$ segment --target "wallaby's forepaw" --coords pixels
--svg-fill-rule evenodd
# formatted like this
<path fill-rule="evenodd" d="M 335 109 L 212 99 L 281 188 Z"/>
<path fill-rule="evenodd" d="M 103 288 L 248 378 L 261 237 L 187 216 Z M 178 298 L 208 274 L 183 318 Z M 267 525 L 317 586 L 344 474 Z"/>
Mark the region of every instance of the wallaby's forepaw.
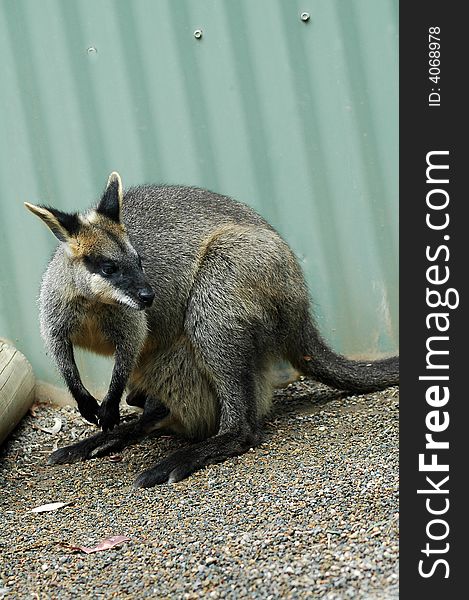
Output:
<path fill-rule="evenodd" d="M 78 409 L 83 418 L 93 424 L 98 425 L 98 414 L 100 407 L 97 401 L 91 396 L 84 397 L 77 400 Z"/>
<path fill-rule="evenodd" d="M 134 487 L 139 488 L 146 488 L 165 483 L 175 483 L 184 479 L 203 466 L 200 462 L 196 454 L 192 453 L 190 449 L 183 449 L 175 452 L 152 468 L 142 472 L 136 479 L 134 483 Z"/>
<path fill-rule="evenodd" d="M 118 425 L 120 421 L 119 404 L 109 403 L 105 400 L 104 400 L 99 408 L 98 415 L 99 425 L 104 432 L 111 431 L 114 427 Z"/>

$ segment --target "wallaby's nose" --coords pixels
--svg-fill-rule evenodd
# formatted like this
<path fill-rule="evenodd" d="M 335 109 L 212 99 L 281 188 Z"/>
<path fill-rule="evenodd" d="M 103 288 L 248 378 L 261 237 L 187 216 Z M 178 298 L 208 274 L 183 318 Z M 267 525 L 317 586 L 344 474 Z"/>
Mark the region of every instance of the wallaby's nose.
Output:
<path fill-rule="evenodd" d="M 140 300 L 144 305 L 148 307 L 151 306 L 155 296 L 154 292 L 149 288 L 143 288 L 138 292 L 138 296 Z"/>

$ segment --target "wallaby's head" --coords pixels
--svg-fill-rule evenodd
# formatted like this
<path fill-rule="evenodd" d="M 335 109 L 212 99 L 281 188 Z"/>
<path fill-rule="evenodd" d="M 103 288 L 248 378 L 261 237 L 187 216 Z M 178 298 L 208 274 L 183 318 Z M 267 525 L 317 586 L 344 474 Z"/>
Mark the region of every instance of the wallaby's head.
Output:
<path fill-rule="evenodd" d="M 75 213 L 66 213 L 53 208 L 25 203 L 26 207 L 43 221 L 64 246 L 63 256 L 73 275 L 73 280 L 78 292 L 88 298 L 109 304 L 121 304 L 139 310 L 149 307 L 154 300 L 154 293 L 146 278 L 142 268 L 141 258 L 131 244 L 122 220 L 122 208 L 123 194 L 121 177 L 114 171 L 109 177 L 106 188 L 97 206 L 83 214 Z"/>

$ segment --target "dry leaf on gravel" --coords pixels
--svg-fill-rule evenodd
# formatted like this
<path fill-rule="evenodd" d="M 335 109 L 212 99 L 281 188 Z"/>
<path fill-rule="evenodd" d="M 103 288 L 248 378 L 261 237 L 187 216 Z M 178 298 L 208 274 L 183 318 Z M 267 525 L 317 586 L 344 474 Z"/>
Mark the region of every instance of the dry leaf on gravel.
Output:
<path fill-rule="evenodd" d="M 33 417 L 37 417 L 37 411 L 39 407 L 39 404 L 35 403 L 33 403 L 29 409 L 29 412 Z"/>
<path fill-rule="evenodd" d="M 30 512 L 37 513 L 48 512 L 57 510 L 73 503 L 74 502 L 53 502 L 55 503 L 50 503 L 39 506 L 34 508 L 30 510 Z"/>
<path fill-rule="evenodd" d="M 51 427 L 45 427 L 38 425 L 34 424 L 33 427 L 47 433 L 51 434 L 55 434 L 59 433 L 62 427 L 62 421 L 60 418 L 56 417 L 55 419 L 54 417 L 54 425 Z"/>
<path fill-rule="evenodd" d="M 88 554 L 92 553 L 106 550 L 112 548 L 117 545 L 121 544 L 126 541 L 130 541 L 130 538 L 123 536 L 113 536 L 103 540 L 93 547 L 77 546 L 70 546 L 71 549 L 75 550 L 79 550 Z"/>

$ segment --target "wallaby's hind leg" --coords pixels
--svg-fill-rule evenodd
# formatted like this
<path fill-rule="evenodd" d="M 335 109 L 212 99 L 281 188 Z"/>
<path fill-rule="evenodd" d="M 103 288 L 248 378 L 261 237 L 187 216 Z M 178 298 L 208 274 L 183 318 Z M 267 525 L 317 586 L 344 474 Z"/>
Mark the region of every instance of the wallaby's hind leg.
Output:
<path fill-rule="evenodd" d="M 151 468 L 141 473 L 135 480 L 135 487 L 141 487 L 146 488 L 165 483 L 174 483 L 184 479 L 196 471 L 208 465 L 223 461 L 229 457 L 242 454 L 259 444 L 261 440 L 261 429 L 256 416 L 256 402 L 253 372 L 236 363 L 234 356 L 243 356 L 234 345 L 228 348 L 217 348 L 217 362 L 220 369 L 223 364 L 223 374 L 219 373 L 221 382 L 219 386 L 215 385 L 221 409 L 219 432 L 215 435 L 205 440 L 191 444 L 174 452 Z M 232 355 L 229 360 L 225 351 Z M 234 365 L 234 373 L 229 371 Z"/>
<path fill-rule="evenodd" d="M 256 400 L 254 378 L 251 365 L 244 367 L 241 361 L 250 356 L 250 352 L 241 353 L 233 342 L 233 346 L 218 347 L 216 351 L 216 359 L 213 364 L 217 364 L 219 371 L 217 375 L 220 379 L 215 384 L 220 406 L 220 425 L 217 435 L 190 445 L 171 454 L 153 467 L 141 473 L 135 481 L 135 487 L 149 487 L 165 483 L 174 483 L 186 478 L 194 472 L 210 464 L 224 461 L 228 457 L 242 454 L 259 444 L 261 439 L 261 430 L 256 413 Z M 206 348 L 208 356 L 211 349 Z M 232 336 L 230 341 L 234 341 Z"/>
<path fill-rule="evenodd" d="M 187 334 L 199 360 L 204 362 L 206 372 L 210 373 L 213 385 L 220 407 L 218 434 L 203 441 L 192 444 L 173 453 L 150 469 L 140 474 L 135 481 L 135 487 L 150 487 L 157 484 L 178 482 L 207 465 L 222 461 L 231 456 L 242 454 L 260 442 L 259 405 L 259 383 L 262 379 L 262 333 L 253 336 L 252 326 L 248 319 L 234 322 L 233 314 L 238 306 L 234 282 L 230 278 L 230 273 L 225 273 L 224 263 L 218 264 L 210 264 L 206 256 L 203 271 L 193 289 L 186 315 L 185 326 Z"/>
<path fill-rule="evenodd" d="M 140 418 L 119 426 L 111 431 L 98 433 L 76 443 L 57 450 L 49 457 L 49 464 L 61 464 L 72 463 L 109 454 L 113 452 L 117 452 L 141 439 L 151 431 L 159 430 L 162 434 L 168 431 L 165 427 L 168 420 L 168 409 L 152 399 L 148 399 L 143 413 Z"/>
<path fill-rule="evenodd" d="M 132 389 L 128 394 L 125 399 L 127 404 L 130 406 L 134 406 L 143 409 L 145 405 L 147 398 L 146 394 L 137 389 Z"/>

